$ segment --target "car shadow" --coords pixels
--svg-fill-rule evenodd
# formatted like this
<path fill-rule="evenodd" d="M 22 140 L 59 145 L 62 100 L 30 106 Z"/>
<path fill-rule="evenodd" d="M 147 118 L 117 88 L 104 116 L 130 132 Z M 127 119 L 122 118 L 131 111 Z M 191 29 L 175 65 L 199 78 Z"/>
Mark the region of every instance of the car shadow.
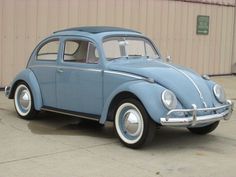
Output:
<path fill-rule="evenodd" d="M 188 148 L 189 149 L 201 147 L 207 144 L 209 144 L 213 143 L 217 141 L 218 137 L 212 134 L 204 135 L 196 135 L 191 133 L 185 128 L 184 128 L 163 127 L 161 129 L 157 130 L 156 134 L 151 144 L 145 148 L 150 149 L 154 148 L 167 150 L 178 149 L 184 149 Z"/>
<path fill-rule="evenodd" d="M 113 131 L 113 127 L 110 123 L 101 128 L 101 126 L 98 122 L 94 121 L 89 121 L 75 117 L 54 113 L 48 112 L 40 112 L 37 116 L 37 118 L 33 120 L 29 121 L 28 126 L 32 133 L 36 134 L 49 135 L 58 135 L 79 136 L 87 136 L 105 138 L 111 138 L 111 139 L 115 138 L 115 132 Z"/>
<path fill-rule="evenodd" d="M 45 112 L 41 112 L 37 117 L 37 119 L 29 121 L 28 126 L 32 133 L 36 134 L 49 135 L 57 135 L 80 136 L 84 136 L 111 139 L 112 142 L 115 139 L 117 139 L 114 129 L 113 124 L 110 122 L 103 127 L 100 127 L 98 123 L 93 121 L 89 122 L 85 121 L 85 122 L 81 119 L 69 116 L 61 115 L 61 114 Z M 207 144 L 213 143 L 219 140 L 219 138 L 213 134 L 209 134 L 204 136 L 200 135 L 195 135 L 191 133 L 185 128 L 176 128 L 164 127 L 157 129 L 153 141 L 143 148 L 141 150 L 151 149 L 155 149 L 168 151 L 179 149 L 204 148 L 204 145 Z"/>

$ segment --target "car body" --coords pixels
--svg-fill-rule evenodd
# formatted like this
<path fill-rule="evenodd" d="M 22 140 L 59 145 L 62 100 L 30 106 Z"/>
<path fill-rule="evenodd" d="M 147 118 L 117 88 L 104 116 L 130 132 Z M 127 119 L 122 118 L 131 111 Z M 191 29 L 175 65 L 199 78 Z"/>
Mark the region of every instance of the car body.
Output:
<path fill-rule="evenodd" d="M 225 119 L 229 119 L 233 109 L 233 104 L 230 100 L 226 100 L 223 88 L 209 79 L 207 76 L 201 76 L 189 69 L 167 62 L 161 55 L 159 51 L 152 41 L 139 32 L 129 29 L 114 27 L 81 27 L 67 29 L 55 32 L 38 44 L 32 53 L 26 68 L 18 74 L 9 86 L 5 88 L 5 93 L 9 98 L 14 100 L 17 113 L 22 117 L 28 119 L 33 118 L 38 111 L 50 111 L 98 121 L 101 125 L 108 121 L 113 121 L 119 138 L 127 146 L 133 148 L 137 148 L 147 142 L 154 133 L 156 126 L 176 126 L 187 127 L 191 132 L 199 134 L 205 134 L 210 132 L 216 128 L 220 120 Z"/>

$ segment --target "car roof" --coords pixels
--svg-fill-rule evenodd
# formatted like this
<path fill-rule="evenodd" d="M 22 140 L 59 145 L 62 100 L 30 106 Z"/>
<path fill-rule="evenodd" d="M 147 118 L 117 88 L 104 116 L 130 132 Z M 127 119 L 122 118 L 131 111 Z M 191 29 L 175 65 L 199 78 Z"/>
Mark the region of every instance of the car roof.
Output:
<path fill-rule="evenodd" d="M 139 33 L 140 35 L 140 32 L 136 31 L 131 29 L 118 27 L 104 26 L 85 26 L 83 27 L 79 27 L 69 28 L 57 31 L 54 32 L 54 34 L 60 33 L 63 32 L 68 32 L 72 31 L 77 32 L 75 31 L 80 32 L 86 32 L 91 34 L 95 34 L 107 32 L 128 32 Z"/>

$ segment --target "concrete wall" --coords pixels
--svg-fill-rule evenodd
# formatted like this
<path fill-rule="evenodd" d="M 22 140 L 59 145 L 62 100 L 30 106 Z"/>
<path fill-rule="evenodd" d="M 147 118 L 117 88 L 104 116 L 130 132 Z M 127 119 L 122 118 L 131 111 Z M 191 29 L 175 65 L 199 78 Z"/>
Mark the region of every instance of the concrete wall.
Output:
<path fill-rule="evenodd" d="M 106 25 L 126 27 L 135 29 L 144 33 L 155 41 L 164 56 L 171 55 L 175 63 L 190 67 L 201 73 L 212 74 L 227 74 L 232 72 L 232 54 L 234 11 L 234 7 L 186 2 L 162 0 L 0 0 L 0 86 L 6 85 L 10 82 L 17 72 L 24 68 L 31 53 L 36 44 L 46 36 L 56 30 L 71 27 L 89 25 Z M 197 15 L 210 15 L 210 31 L 208 36 L 196 35 L 196 23 Z"/>

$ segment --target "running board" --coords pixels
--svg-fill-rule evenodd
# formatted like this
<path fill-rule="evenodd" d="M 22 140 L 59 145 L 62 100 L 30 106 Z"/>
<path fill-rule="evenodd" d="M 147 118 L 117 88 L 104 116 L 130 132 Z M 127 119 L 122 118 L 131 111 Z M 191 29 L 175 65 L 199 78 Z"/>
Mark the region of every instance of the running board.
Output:
<path fill-rule="evenodd" d="M 62 114 L 70 116 L 72 116 L 80 118 L 87 119 L 95 121 L 99 121 L 100 117 L 99 115 L 90 114 L 77 112 L 65 110 L 51 107 L 45 106 L 44 105 L 41 109 L 42 111 L 46 111 L 51 112 Z"/>

